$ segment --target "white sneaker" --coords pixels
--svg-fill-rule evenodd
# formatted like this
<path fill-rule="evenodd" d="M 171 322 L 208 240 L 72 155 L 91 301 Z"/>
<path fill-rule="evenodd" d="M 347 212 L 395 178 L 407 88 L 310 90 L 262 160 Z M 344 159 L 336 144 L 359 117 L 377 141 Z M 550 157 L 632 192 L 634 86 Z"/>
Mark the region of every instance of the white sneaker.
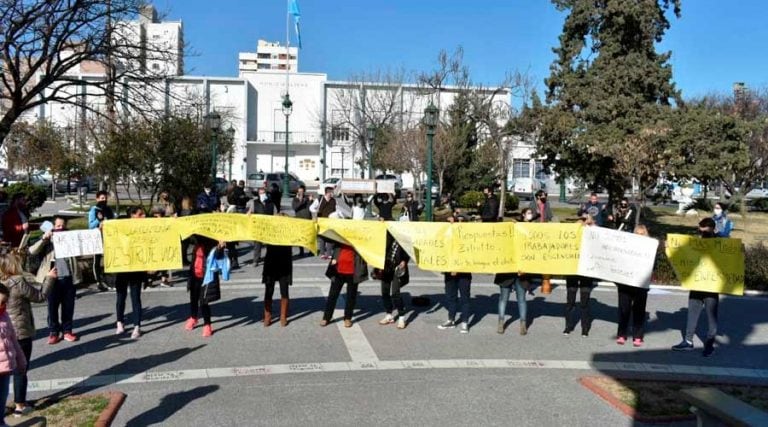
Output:
<path fill-rule="evenodd" d="M 381 320 L 379 322 L 380 325 L 387 325 L 393 323 L 394 323 L 394 318 L 392 314 L 391 313 L 387 313 L 385 317 Z"/>
<path fill-rule="evenodd" d="M 397 328 L 400 329 L 405 329 L 406 327 L 406 325 L 405 316 L 401 315 L 398 317 L 397 324 Z"/>
<path fill-rule="evenodd" d="M 132 339 L 137 339 L 141 336 L 141 332 L 139 327 L 137 325 L 133 330 L 131 336 Z"/>
<path fill-rule="evenodd" d="M 121 322 L 117 322 L 116 333 L 116 335 L 119 335 L 124 333 L 125 331 L 124 324 Z"/>
<path fill-rule="evenodd" d="M 469 330 L 468 325 L 466 322 L 462 322 L 459 326 L 459 329 L 460 333 L 465 334 L 469 333 Z"/>

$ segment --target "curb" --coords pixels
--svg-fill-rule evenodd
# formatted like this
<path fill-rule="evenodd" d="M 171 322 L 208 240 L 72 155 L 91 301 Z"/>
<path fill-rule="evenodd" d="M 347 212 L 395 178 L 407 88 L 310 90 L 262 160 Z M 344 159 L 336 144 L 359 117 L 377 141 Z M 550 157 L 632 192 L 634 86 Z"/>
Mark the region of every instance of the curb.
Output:
<path fill-rule="evenodd" d="M 109 427 L 112 423 L 126 398 L 126 394 L 121 392 L 113 391 L 103 393 L 109 396 L 109 403 L 99 416 L 94 425 L 96 427 Z"/>
<path fill-rule="evenodd" d="M 620 400 L 612 394 L 597 384 L 594 380 L 605 378 L 613 378 L 606 376 L 587 376 L 579 378 L 579 383 L 586 388 L 603 399 L 615 408 L 636 421 L 644 423 L 668 423 L 673 422 L 688 421 L 696 419 L 695 414 L 676 416 L 647 416 L 639 415 L 635 409 Z M 614 378 L 619 380 L 622 378 Z"/>

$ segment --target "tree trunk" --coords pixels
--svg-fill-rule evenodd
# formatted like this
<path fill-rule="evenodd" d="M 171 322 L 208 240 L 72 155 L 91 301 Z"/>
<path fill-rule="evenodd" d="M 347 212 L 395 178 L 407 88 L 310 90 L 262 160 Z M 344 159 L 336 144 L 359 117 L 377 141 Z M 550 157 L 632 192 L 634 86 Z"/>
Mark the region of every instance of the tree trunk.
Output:
<path fill-rule="evenodd" d="M 502 148 L 500 151 L 500 163 L 499 163 L 501 171 L 501 182 L 499 206 L 499 210 L 497 218 L 499 218 L 503 221 L 505 211 L 506 193 L 506 180 L 508 172 L 507 171 L 506 150 L 504 150 L 502 143 Z"/>

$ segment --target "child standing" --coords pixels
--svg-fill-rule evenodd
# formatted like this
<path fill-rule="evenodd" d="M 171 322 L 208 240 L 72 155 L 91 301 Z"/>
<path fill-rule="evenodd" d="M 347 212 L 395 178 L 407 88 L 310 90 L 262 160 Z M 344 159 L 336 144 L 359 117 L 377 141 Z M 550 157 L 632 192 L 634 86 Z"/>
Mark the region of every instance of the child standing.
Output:
<path fill-rule="evenodd" d="M 190 316 L 185 324 L 185 330 L 190 331 L 196 327 L 198 319 L 198 315 L 201 311 L 204 322 L 202 336 L 207 338 L 213 335 L 209 302 L 217 300 L 220 295 L 219 280 L 219 274 L 214 272 L 211 283 L 205 283 L 205 279 L 209 265 L 209 256 L 217 257 L 213 249 L 223 249 L 227 243 L 221 242 L 217 242 L 209 238 L 202 236 L 195 236 L 195 242 L 188 280 L 188 290 L 190 298 Z M 206 298 L 202 298 L 204 287 L 211 287 L 206 290 L 215 295 L 210 295 Z"/>
<path fill-rule="evenodd" d="M 0 426 L 5 426 L 4 415 L 5 417 L 5 406 L 8 396 L 10 380 L 11 376 L 14 372 L 21 373 L 26 371 L 26 360 L 23 352 L 18 342 L 15 331 L 7 311 L 7 306 L 10 292 L 8 288 L 0 284 L 0 400 L 3 404 L 3 413 L 0 417 Z"/>

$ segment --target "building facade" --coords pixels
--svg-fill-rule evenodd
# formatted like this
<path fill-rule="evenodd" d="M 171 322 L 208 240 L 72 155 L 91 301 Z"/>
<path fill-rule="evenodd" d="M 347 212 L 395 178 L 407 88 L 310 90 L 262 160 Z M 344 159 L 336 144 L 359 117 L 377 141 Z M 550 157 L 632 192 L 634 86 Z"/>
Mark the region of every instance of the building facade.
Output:
<path fill-rule="evenodd" d="M 271 42 L 259 39 L 256 52 L 243 52 L 239 53 L 239 73 L 261 71 L 278 70 L 294 72 L 298 72 L 298 48 L 294 47 L 287 47 L 277 42 Z"/>

